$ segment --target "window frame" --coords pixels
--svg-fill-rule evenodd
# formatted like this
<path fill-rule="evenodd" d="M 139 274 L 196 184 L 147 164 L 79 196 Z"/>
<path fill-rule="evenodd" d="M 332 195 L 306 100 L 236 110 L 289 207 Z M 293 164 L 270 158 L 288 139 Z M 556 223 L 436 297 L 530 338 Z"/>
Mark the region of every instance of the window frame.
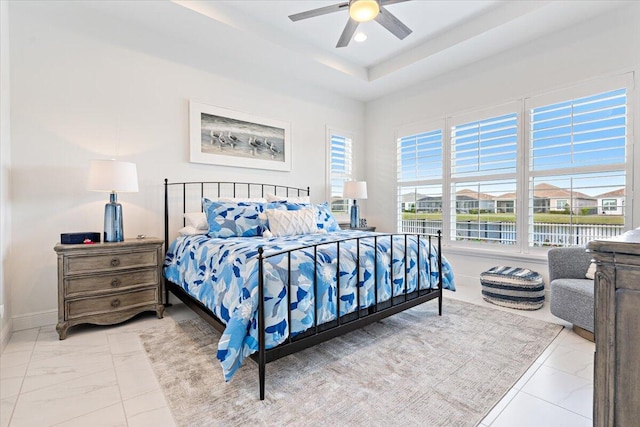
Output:
<path fill-rule="evenodd" d="M 457 204 L 454 199 L 453 188 L 457 183 L 488 183 L 497 181 L 514 180 L 516 197 L 513 205 L 516 212 L 516 238 L 513 245 L 503 244 L 481 246 L 490 250 L 516 247 L 520 247 L 522 238 L 518 228 L 518 180 L 519 171 L 521 167 L 522 149 L 521 139 L 522 135 L 522 110 L 520 101 L 514 101 L 494 106 L 480 109 L 456 115 L 450 115 L 446 120 L 446 128 L 445 144 L 448 148 L 449 169 L 447 184 L 450 204 L 447 211 L 448 226 L 445 236 L 448 245 L 465 248 L 479 248 L 479 244 L 466 240 L 459 241 L 454 238 L 457 230 L 456 218 L 457 210 Z M 451 168 L 453 152 L 452 143 L 452 131 L 455 126 L 477 121 L 481 121 L 516 113 L 516 139 L 515 170 L 511 172 L 499 172 L 485 175 L 479 174 L 473 177 L 467 176 L 453 177 Z M 446 211 L 443 207 L 443 217 Z"/>
<path fill-rule="evenodd" d="M 444 172 L 450 168 L 450 151 L 449 147 L 446 143 L 447 132 L 445 119 L 435 120 L 420 122 L 397 128 L 394 134 L 395 138 L 395 143 L 396 157 L 398 154 L 398 143 L 401 138 L 439 130 L 442 132 L 442 176 L 438 178 L 419 179 L 400 182 L 398 179 L 398 161 L 397 156 L 394 165 L 396 180 L 396 231 L 400 231 L 400 226 L 402 222 L 402 206 L 400 200 L 401 188 L 406 187 L 413 187 L 439 185 L 441 186 L 442 226 L 443 238 L 445 234 L 444 231 L 449 227 L 447 217 L 443 208 L 446 206 L 445 200 L 450 196 L 447 190 L 447 179 L 448 175 Z"/>
<path fill-rule="evenodd" d="M 442 183 L 442 217 L 443 244 L 452 248 L 471 248 L 489 253 L 497 250 L 508 252 L 513 255 L 544 255 L 549 247 L 530 245 L 532 223 L 528 220 L 537 209 L 545 207 L 529 200 L 529 184 L 534 176 L 553 176 L 558 171 L 566 173 L 568 169 L 572 177 L 579 177 L 583 169 L 578 166 L 562 169 L 547 170 L 542 173 L 532 172 L 530 167 L 531 155 L 530 113 L 532 108 L 573 100 L 619 89 L 626 89 L 626 158 L 624 163 L 608 164 L 603 166 L 593 165 L 584 169 L 588 172 L 607 172 L 624 171 L 624 185 L 627 203 L 620 203 L 619 207 L 624 217 L 624 231 L 631 229 L 634 222 L 634 203 L 629 202 L 633 182 L 636 178 L 633 169 L 635 163 L 634 152 L 640 153 L 640 144 L 634 140 L 634 101 L 637 97 L 637 91 L 634 86 L 634 72 L 629 72 L 615 76 L 603 77 L 576 85 L 549 91 L 536 96 L 522 97 L 510 102 L 461 114 L 450 114 L 441 119 L 426 120 L 396 128 L 395 139 L 397 151 L 400 138 L 430 132 L 440 126 L 443 130 L 443 174 L 442 179 L 420 180 L 413 182 L 399 182 L 398 162 L 396 162 L 396 191 L 397 231 L 401 230 L 402 214 L 399 196 L 403 186 L 436 184 Z M 517 244 L 479 245 L 474 242 L 456 241 L 452 239 L 455 217 L 453 213 L 452 189 L 455 182 L 464 182 L 467 178 L 452 178 L 451 132 L 452 126 L 477 120 L 479 116 L 494 117 L 510 105 L 518 115 L 518 125 L 515 182 L 516 199 L 511 209 L 515 209 Z M 482 180 L 488 181 L 502 174 L 481 176 Z M 557 202 L 551 202 L 551 206 L 555 206 Z M 550 209 L 548 201 L 545 206 Z"/>
<path fill-rule="evenodd" d="M 345 178 L 345 181 L 352 180 L 356 180 L 356 172 L 354 151 L 356 143 L 355 132 L 331 126 L 326 126 L 326 187 L 325 197 L 329 204 L 330 210 L 332 206 L 332 179 L 333 179 L 331 166 L 332 158 L 332 137 L 335 135 L 351 140 L 351 151 L 350 166 L 351 172 L 349 176 Z M 347 222 L 350 220 L 349 213 L 349 202 L 347 199 L 347 208 L 346 212 L 332 212 L 336 219 L 340 222 Z"/>

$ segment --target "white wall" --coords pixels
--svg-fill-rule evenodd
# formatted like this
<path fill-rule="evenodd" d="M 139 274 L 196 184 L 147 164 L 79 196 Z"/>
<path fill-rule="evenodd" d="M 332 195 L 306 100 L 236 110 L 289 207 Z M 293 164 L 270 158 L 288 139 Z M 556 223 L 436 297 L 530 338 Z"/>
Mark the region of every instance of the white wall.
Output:
<path fill-rule="evenodd" d="M 86 186 L 89 159 L 114 157 L 135 162 L 138 167 L 140 192 L 118 195 L 123 206 L 125 235 L 162 236 L 162 180 L 232 180 L 272 183 L 310 187 L 313 201 L 323 201 L 325 196 L 325 130 L 327 125 L 353 130 L 359 140 L 364 133 L 364 106 L 360 103 L 310 86 L 289 76 L 273 75 L 238 56 L 231 59 L 217 54 L 215 44 L 226 40 L 208 40 L 206 46 L 193 46 L 144 28 L 137 28 L 72 3 L 11 2 L 11 171 L 12 243 L 6 272 L 12 284 L 11 303 L 15 330 L 56 322 L 57 312 L 56 258 L 53 248 L 62 231 L 101 231 L 106 194 L 88 192 Z M 189 99 L 292 123 L 292 172 L 283 172 L 194 164 L 188 162 L 188 103 Z M 150 7 L 171 7 L 163 3 L 149 3 Z"/>
<path fill-rule="evenodd" d="M 0 352 L 10 337 L 11 327 L 10 282 L 5 279 L 6 272 L 5 263 L 8 253 L 11 239 L 10 235 L 11 215 L 9 195 L 10 140 L 10 84 L 9 65 L 10 61 L 9 54 L 9 28 L 8 3 L 3 0 L 0 4 L 0 127 L 0 257 L 1 261 L 0 270 Z"/>
<path fill-rule="evenodd" d="M 367 178 L 370 188 L 367 203 L 370 222 L 385 231 L 394 231 L 396 226 L 395 195 L 396 159 L 395 131 L 402 125 L 444 118 L 451 114 L 500 104 L 574 84 L 601 76 L 640 69 L 640 4 L 629 2 L 630 6 L 582 24 L 534 41 L 528 44 L 439 77 L 403 91 L 368 103 L 366 111 L 367 149 L 365 153 L 368 169 Z M 460 280 L 477 284 L 479 273 L 494 265 L 510 263 L 531 268 L 547 275 L 546 256 L 509 257 L 503 253 L 453 250 L 449 248 L 444 250 Z M 640 174 L 636 173 L 634 189 L 636 193 L 633 226 L 640 226 Z M 630 97 L 635 117 L 636 135 L 638 134 L 638 87 Z M 636 143 L 636 165 L 640 163 L 640 143 Z"/>

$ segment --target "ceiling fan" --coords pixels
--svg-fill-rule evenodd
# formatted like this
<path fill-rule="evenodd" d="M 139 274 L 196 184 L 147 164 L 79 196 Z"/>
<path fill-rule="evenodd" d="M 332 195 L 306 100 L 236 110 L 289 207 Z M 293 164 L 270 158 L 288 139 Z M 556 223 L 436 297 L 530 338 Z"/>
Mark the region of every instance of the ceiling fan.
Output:
<path fill-rule="evenodd" d="M 348 9 L 350 17 L 336 46 L 337 48 L 344 47 L 348 45 L 360 22 L 365 22 L 373 20 L 377 22 L 401 40 L 408 36 L 412 31 L 396 17 L 387 10 L 384 6 L 410 0 L 350 0 L 346 2 L 323 7 L 291 15 L 288 17 L 295 22 L 301 20 L 323 15 Z"/>

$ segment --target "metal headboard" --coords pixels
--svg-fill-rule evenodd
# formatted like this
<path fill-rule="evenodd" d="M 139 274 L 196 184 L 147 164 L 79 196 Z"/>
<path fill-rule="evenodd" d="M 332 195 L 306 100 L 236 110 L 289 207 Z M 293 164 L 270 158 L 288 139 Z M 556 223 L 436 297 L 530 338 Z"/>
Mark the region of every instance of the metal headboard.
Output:
<path fill-rule="evenodd" d="M 202 211 L 202 204 L 201 202 L 204 197 L 216 198 L 221 197 L 265 197 L 269 193 L 280 196 L 310 196 L 310 187 L 301 188 L 283 185 L 258 183 L 237 182 L 225 181 L 200 181 L 178 182 L 170 182 L 165 177 L 164 182 L 164 249 L 166 254 L 170 242 L 169 237 L 170 227 L 169 188 L 177 188 L 176 194 L 172 195 L 171 199 L 173 200 L 177 197 L 182 206 L 181 213 L 182 224 L 185 225 L 184 218 L 188 206 L 192 206 L 197 204 L 199 210 Z M 165 303 L 168 303 L 167 292 L 165 289 Z"/>

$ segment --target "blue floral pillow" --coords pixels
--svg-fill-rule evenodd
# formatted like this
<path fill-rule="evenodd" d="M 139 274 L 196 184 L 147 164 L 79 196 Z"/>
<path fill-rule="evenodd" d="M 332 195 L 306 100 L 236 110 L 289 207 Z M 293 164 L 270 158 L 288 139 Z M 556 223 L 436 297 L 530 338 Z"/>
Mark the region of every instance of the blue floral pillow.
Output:
<path fill-rule="evenodd" d="M 340 230 L 339 224 L 331 212 L 328 202 L 326 202 L 315 206 L 317 212 L 317 216 L 316 220 L 318 229 L 322 230 L 326 230 L 328 232 L 336 231 Z"/>
<path fill-rule="evenodd" d="M 265 228 L 265 221 L 259 217 L 264 210 L 265 205 L 261 203 L 243 202 L 236 203 L 230 202 L 213 202 L 205 198 L 203 201 L 203 206 L 209 226 L 208 236 L 221 238 L 234 237 L 246 237 L 261 236 Z"/>

